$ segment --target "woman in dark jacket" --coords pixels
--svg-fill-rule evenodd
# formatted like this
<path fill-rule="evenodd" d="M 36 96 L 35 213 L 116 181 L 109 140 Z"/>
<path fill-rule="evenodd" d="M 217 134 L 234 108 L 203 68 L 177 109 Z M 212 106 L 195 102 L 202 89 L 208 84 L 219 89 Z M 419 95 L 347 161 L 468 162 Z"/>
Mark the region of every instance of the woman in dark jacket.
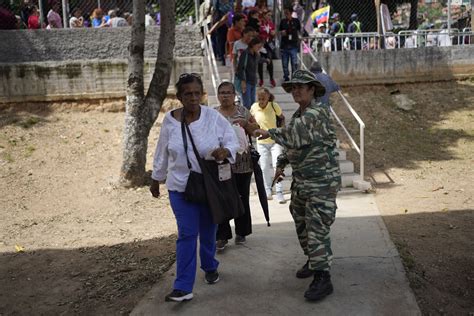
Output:
<path fill-rule="evenodd" d="M 240 89 L 242 102 L 243 106 L 249 109 L 256 99 L 257 71 L 259 60 L 259 52 L 263 45 L 262 40 L 256 37 L 252 39 L 248 45 L 248 47 L 241 55 L 239 59 L 236 74 L 236 79 L 240 81 L 235 83 L 238 87 L 240 82 Z"/>

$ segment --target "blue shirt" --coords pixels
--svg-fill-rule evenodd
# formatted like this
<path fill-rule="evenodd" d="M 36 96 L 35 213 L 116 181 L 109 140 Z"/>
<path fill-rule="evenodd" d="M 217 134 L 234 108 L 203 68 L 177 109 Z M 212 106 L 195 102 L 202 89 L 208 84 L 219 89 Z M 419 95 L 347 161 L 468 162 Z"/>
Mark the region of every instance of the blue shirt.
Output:
<path fill-rule="evenodd" d="M 326 91 L 325 95 L 321 96 L 319 100 L 319 101 L 326 104 L 329 104 L 329 98 L 331 93 L 341 90 L 340 89 L 338 85 L 330 76 L 325 73 L 321 72 L 314 72 L 315 75 L 318 81 L 325 87 Z"/>

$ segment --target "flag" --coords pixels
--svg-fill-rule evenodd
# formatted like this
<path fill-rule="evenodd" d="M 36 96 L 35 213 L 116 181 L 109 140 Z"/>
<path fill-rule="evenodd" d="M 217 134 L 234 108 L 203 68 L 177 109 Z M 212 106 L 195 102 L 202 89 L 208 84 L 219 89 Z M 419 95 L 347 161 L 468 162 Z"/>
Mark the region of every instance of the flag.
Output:
<path fill-rule="evenodd" d="M 322 23 L 327 23 L 329 22 L 329 18 L 330 6 L 326 6 L 313 12 L 311 15 L 311 19 L 318 25 Z"/>

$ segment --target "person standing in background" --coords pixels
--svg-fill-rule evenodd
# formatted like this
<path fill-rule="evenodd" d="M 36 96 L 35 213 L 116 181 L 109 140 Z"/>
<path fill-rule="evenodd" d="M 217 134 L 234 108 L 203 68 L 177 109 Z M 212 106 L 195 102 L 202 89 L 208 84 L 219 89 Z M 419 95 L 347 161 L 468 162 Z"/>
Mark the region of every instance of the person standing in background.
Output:
<path fill-rule="evenodd" d="M 325 90 L 325 94 L 318 99 L 321 103 L 328 105 L 330 105 L 330 95 L 334 92 L 336 92 L 340 90 L 340 88 L 336 82 L 326 73 L 324 73 L 321 64 L 317 61 L 312 63 L 310 70 L 315 76 L 318 81 L 324 86 Z"/>
<path fill-rule="evenodd" d="M 255 101 L 256 95 L 257 73 L 258 64 L 260 60 L 259 52 L 263 46 L 262 41 L 257 36 L 250 41 L 247 48 L 239 58 L 238 65 L 236 73 L 236 80 L 239 80 L 240 86 L 242 105 L 249 110 L 251 106 Z"/>
<path fill-rule="evenodd" d="M 280 21 L 279 31 L 281 35 L 281 51 L 282 65 L 284 76 L 284 81 L 288 81 L 290 78 L 290 74 L 288 65 L 291 60 L 291 73 L 295 72 L 298 68 L 298 61 L 297 56 L 299 48 L 299 38 L 298 38 L 301 28 L 301 24 L 299 20 L 292 17 L 292 8 L 285 8 L 284 11 L 285 18 Z"/>
<path fill-rule="evenodd" d="M 282 111 L 279 105 L 274 101 L 274 97 L 267 88 L 258 88 L 257 93 L 257 102 L 252 105 L 250 112 L 262 130 L 267 130 L 277 127 L 277 117 L 284 119 Z M 264 182 L 267 197 L 268 201 L 273 199 L 272 192 L 272 178 L 275 173 L 277 160 L 278 156 L 282 153 L 282 147 L 269 138 L 270 139 L 257 139 L 257 150 L 260 155 L 259 163 L 263 172 Z M 287 203 L 283 194 L 282 183 L 278 181 L 275 185 L 276 197 L 277 201 L 281 204 Z"/>
<path fill-rule="evenodd" d="M 48 23 L 47 29 L 59 28 L 63 28 L 61 17 L 58 12 L 60 9 L 60 3 L 56 0 L 51 0 L 49 3 L 51 7 L 47 15 L 47 19 Z"/>
<path fill-rule="evenodd" d="M 263 49 L 261 53 L 262 58 L 266 59 L 267 69 L 270 79 L 270 83 L 272 87 L 276 87 L 276 83 L 274 79 L 273 67 L 273 63 L 272 59 L 275 49 L 276 49 L 274 41 L 275 31 L 275 26 L 272 20 L 272 12 L 268 10 L 262 12 L 262 19 L 260 23 L 260 28 L 259 35 L 262 40 L 264 44 Z M 258 86 L 263 86 L 264 82 L 263 75 L 263 63 L 259 63 L 258 66 L 259 82 Z"/>
<path fill-rule="evenodd" d="M 32 6 L 30 16 L 29 14 L 28 21 L 28 29 L 39 29 L 41 28 L 40 21 L 39 12 L 37 7 L 36 6 Z"/>
<path fill-rule="evenodd" d="M 348 33 L 362 33 L 362 26 L 358 19 L 358 15 L 354 12 L 351 16 L 351 22 L 348 26 Z M 361 50 L 362 48 L 362 38 L 360 37 L 354 37 L 351 42 L 351 49 Z"/>
<path fill-rule="evenodd" d="M 241 14 L 235 14 L 233 18 L 232 19 L 232 27 L 228 30 L 227 35 L 227 52 L 230 56 L 231 63 L 234 59 L 233 51 L 234 43 L 241 39 L 242 37 L 242 33 L 245 27 L 245 17 Z"/>
<path fill-rule="evenodd" d="M 82 16 L 82 10 L 79 8 L 75 8 L 72 13 L 73 16 L 70 18 L 69 23 L 69 27 L 72 28 L 80 28 L 84 27 L 84 20 Z"/>

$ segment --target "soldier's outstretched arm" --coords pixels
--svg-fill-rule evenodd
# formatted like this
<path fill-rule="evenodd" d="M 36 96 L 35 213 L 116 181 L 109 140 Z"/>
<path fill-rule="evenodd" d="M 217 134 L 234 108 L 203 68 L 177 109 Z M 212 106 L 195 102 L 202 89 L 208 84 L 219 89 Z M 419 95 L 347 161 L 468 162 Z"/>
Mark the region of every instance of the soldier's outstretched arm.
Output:
<path fill-rule="evenodd" d="M 271 129 L 267 130 L 271 138 L 277 143 L 286 148 L 293 149 L 298 149 L 314 143 L 317 141 L 322 141 L 326 136 L 330 134 L 330 126 L 328 114 L 323 113 L 323 108 L 317 111 L 307 112 L 302 116 L 298 118 L 294 118 L 294 123 L 287 127 Z"/>

